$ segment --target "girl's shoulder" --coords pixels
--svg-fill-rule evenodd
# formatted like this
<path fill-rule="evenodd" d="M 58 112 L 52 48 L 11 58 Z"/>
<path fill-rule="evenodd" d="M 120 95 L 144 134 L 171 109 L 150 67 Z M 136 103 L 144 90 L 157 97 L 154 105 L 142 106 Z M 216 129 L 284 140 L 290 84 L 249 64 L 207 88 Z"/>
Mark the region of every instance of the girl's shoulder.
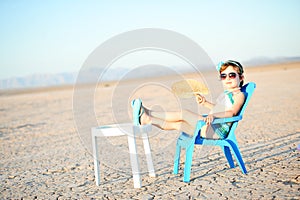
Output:
<path fill-rule="evenodd" d="M 245 96 L 245 93 L 241 91 L 234 93 L 234 96 Z"/>
<path fill-rule="evenodd" d="M 244 92 L 240 91 L 241 92 L 238 92 L 234 94 L 233 95 L 234 102 L 241 102 L 242 100 L 242 103 L 245 99 L 245 97 L 246 97 Z"/>

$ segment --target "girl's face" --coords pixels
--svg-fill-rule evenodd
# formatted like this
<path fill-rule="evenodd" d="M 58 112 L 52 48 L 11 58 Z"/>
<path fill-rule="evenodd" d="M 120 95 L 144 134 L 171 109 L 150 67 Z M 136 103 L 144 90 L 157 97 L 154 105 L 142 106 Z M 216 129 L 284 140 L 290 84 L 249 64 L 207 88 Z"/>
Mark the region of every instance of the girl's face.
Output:
<path fill-rule="evenodd" d="M 231 66 L 228 66 L 225 70 L 221 72 L 220 77 L 222 81 L 223 85 L 225 89 L 235 89 L 239 87 L 240 83 L 243 79 L 243 75 L 240 76 L 236 70 Z"/>

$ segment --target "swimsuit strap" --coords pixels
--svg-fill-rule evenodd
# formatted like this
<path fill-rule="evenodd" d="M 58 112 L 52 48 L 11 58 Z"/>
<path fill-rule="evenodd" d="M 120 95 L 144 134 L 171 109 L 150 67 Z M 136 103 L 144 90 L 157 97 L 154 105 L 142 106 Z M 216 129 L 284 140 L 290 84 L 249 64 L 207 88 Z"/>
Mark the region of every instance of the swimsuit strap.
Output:
<path fill-rule="evenodd" d="M 229 97 L 231 103 L 234 104 L 233 96 L 232 92 L 226 91 L 223 92 Z"/>

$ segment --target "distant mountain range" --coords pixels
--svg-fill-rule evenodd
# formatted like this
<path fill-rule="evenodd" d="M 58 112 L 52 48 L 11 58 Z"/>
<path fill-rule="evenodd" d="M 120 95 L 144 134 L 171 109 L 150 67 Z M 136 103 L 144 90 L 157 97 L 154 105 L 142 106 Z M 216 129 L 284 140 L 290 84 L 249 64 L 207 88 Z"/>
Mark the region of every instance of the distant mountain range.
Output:
<path fill-rule="evenodd" d="M 251 59 L 247 61 L 241 62 L 246 66 L 258 66 L 271 64 L 282 63 L 292 62 L 296 62 L 300 61 L 300 56 L 296 57 L 280 57 L 274 58 L 262 57 L 258 57 Z"/>
<path fill-rule="evenodd" d="M 7 79 L 1 80 L 0 81 L 0 89 L 5 89 L 24 88 L 45 87 L 49 86 L 66 85 L 67 85 L 75 83 L 76 78 L 77 74 L 75 73 L 60 73 L 58 74 L 37 74 L 21 77 L 15 77 Z"/>
<path fill-rule="evenodd" d="M 0 89 L 30 88 L 43 87 L 63 85 L 71 85 L 76 82 L 78 73 L 74 72 L 69 73 L 47 74 L 36 74 L 28 76 L 20 77 L 15 77 L 7 79 L 0 80 Z M 146 77 L 166 75 L 173 73 L 165 69 L 156 67 L 155 70 L 137 70 L 133 72 L 135 73 L 130 73 L 130 69 L 122 68 L 113 69 L 105 74 L 105 78 L 101 78 L 101 81 L 105 81 L 118 80 L 122 77 L 128 79 L 140 77 Z M 247 61 L 241 62 L 246 66 L 255 66 L 271 64 L 280 63 L 293 62 L 300 61 L 300 56 L 298 57 L 281 57 L 275 58 L 261 57 L 255 58 Z M 85 79 L 80 81 L 85 83 L 90 81 L 89 75 L 94 75 L 92 74 L 97 73 L 95 69 L 89 70 Z M 172 68 L 182 72 L 185 71 L 184 67 L 175 66 Z M 150 65 L 147 67 L 151 67 Z"/>

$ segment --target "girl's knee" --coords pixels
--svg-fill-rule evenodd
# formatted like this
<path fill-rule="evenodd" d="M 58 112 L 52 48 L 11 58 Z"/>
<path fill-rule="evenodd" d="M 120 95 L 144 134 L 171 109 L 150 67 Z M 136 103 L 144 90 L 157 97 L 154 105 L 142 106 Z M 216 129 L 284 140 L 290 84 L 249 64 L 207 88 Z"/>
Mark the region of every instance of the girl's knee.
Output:
<path fill-rule="evenodd" d="M 207 125 L 204 125 L 201 129 L 200 136 L 204 138 L 206 138 L 207 134 L 207 127 L 208 129 Z"/>

